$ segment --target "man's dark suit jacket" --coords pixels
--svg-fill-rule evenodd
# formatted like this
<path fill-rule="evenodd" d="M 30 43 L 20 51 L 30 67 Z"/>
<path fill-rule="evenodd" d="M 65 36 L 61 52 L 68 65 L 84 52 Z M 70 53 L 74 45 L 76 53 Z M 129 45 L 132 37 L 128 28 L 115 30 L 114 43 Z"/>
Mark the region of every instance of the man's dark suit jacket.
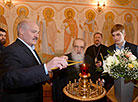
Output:
<path fill-rule="evenodd" d="M 0 93 L 1 91 L 0 98 L 0 102 L 43 102 L 43 94 L 42 83 L 47 82 L 45 81 L 49 80 L 49 76 L 45 74 L 44 67 L 44 65 L 42 64 L 40 65 L 37 61 L 33 54 L 31 52 L 26 45 L 24 45 L 18 38 L 14 43 L 9 46 L 5 48 L 2 55 L 3 55 L 0 59 L 0 71 L 2 71 L 2 75 L 0 75 L 0 89 L 1 87 Z"/>
<path fill-rule="evenodd" d="M 137 45 L 130 43 L 126 41 L 125 46 L 123 47 L 127 48 L 127 46 L 138 59 Z M 112 52 L 112 51 L 116 50 L 116 47 L 114 43 L 113 45 L 109 46 L 108 50 Z"/>

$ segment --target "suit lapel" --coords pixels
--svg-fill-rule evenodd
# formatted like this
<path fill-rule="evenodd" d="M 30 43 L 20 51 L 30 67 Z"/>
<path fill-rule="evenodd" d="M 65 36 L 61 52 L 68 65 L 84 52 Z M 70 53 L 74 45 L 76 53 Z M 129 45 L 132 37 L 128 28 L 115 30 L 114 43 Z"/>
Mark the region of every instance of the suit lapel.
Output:
<path fill-rule="evenodd" d="M 128 41 L 127 43 L 126 41 L 125 46 L 124 48 L 129 47 L 128 45 Z"/>
<path fill-rule="evenodd" d="M 34 55 L 33 54 L 27 46 L 18 39 L 15 41 L 22 47 L 26 54 L 27 54 L 31 57 L 32 57 L 38 62 Z M 41 64 L 42 64 L 41 60 L 38 55 L 36 51 L 35 50 L 36 55 L 38 58 Z"/>
<path fill-rule="evenodd" d="M 116 45 L 114 43 L 113 49 L 116 50 Z"/>
<path fill-rule="evenodd" d="M 34 51 L 40 62 L 42 65 L 42 62 L 39 56 L 35 50 Z"/>

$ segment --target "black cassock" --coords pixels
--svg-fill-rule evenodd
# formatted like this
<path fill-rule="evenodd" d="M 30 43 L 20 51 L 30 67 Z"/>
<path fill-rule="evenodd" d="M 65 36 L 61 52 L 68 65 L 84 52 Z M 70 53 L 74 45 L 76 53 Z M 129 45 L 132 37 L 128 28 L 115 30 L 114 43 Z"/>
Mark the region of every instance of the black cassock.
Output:
<path fill-rule="evenodd" d="M 79 78 L 80 68 L 75 68 L 74 66 L 70 66 L 66 68 L 59 71 L 60 70 L 54 70 L 53 75 L 53 77 L 52 84 L 53 82 L 52 87 L 52 94 L 53 102 L 75 102 L 73 101 L 77 102 L 77 100 L 70 99 L 70 98 L 63 93 L 63 88 L 70 82 L 68 81 L 74 82 L 74 79 L 77 79 L 77 82 Z M 90 64 L 91 66 L 90 62 L 91 64 L 91 59 L 88 59 L 91 57 L 85 57 L 85 62 L 86 64 Z M 71 53 L 70 53 L 65 56 L 68 56 L 68 60 L 72 60 L 71 55 Z"/>
<path fill-rule="evenodd" d="M 97 46 L 93 45 L 87 48 L 86 53 L 85 51 L 85 55 L 90 56 L 92 58 L 93 66 L 92 64 L 93 68 L 92 66 L 90 70 L 92 81 L 96 82 L 97 79 L 103 77 L 101 75 L 103 74 L 101 72 L 97 72 L 96 69 L 95 62 L 97 61 L 95 60 L 100 61 L 102 62 L 103 58 L 102 60 L 101 53 L 103 57 L 104 58 L 107 54 L 107 47 L 104 45 L 100 44 L 100 45 L 96 47 Z"/>

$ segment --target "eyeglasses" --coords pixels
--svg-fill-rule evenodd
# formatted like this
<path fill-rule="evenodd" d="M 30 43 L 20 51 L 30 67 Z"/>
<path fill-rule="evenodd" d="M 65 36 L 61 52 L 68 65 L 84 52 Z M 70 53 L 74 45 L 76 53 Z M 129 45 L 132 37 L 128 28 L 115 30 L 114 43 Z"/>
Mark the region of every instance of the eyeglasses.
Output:
<path fill-rule="evenodd" d="M 74 48 L 79 49 L 77 48 L 84 49 L 84 46 L 80 46 L 74 45 Z"/>

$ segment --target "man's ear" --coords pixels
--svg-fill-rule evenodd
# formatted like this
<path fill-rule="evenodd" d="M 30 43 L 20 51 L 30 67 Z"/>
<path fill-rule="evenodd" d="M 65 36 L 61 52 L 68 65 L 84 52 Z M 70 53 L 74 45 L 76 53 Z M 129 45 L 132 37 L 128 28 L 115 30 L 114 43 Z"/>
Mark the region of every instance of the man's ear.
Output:
<path fill-rule="evenodd" d="M 22 28 L 19 29 L 20 34 L 24 34 L 24 31 L 26 31 Z"/>

